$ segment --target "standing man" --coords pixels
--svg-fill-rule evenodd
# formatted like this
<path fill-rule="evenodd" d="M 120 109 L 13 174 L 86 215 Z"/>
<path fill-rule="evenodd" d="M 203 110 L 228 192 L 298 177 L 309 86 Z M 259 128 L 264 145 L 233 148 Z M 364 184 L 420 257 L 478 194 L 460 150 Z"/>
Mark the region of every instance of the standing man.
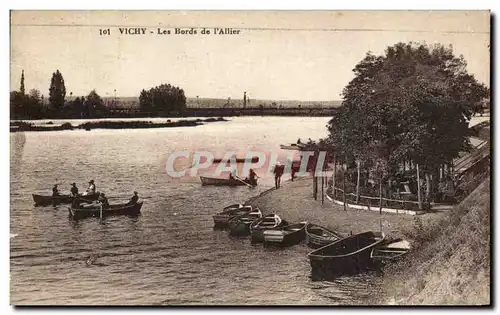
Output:
<path fill-rule="evenodd" d="M 283 175 L 284 169 L 284 165 L 283 167 L 279 161 L 278 161 L 275 166 L 273 172 L 275 176 L 275 187 L 277 190 L 280 186 L 281 176 Z"/>

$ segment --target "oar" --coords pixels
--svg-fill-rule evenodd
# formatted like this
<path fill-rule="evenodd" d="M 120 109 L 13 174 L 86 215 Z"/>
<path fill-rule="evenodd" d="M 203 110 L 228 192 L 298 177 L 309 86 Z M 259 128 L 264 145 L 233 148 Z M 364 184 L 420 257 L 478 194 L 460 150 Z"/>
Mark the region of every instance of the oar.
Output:
<path fill-rule="evenodd" d="M 233 177 L 233 178 L 243 183 L 249 187 L 251 188 L 253 186 L 249 184 L 242 180 L 236 176 Z"/>

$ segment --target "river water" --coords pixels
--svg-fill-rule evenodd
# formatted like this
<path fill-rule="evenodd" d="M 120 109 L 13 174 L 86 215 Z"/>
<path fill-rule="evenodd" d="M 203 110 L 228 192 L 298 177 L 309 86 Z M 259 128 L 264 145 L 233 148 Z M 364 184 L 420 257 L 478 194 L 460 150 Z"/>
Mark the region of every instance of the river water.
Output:
<path fill-rule="evenodd" d="M 310 251 L 304 244 L 281 250 L 264 248 L 260 245 L 251 245 L 249 239 L 229 238 L 226 231 L 213 230 L 212 216 L 226 205 L 244 201 L 271 187 L 274 180 L 264 171 L 257 172 L 262 178 L 257 189 L 201 186 L 198 178 L 173 179 L 166 174 L 165 163 L 169 154 L 175 151 L 206 150 L 220 154 L 228 150 L 243 152 L 250 150 L 263 150 L 284 153 L 278 146 L 301 139 L 325 137 L 328 118 L 237 117 L 228 122 L 209 123 L 203 126 L 155 129 L 70 131 L 11 133 L 11 190 L 10 229 L 11 305 L 76 305 L 239 304 L 359 304 L 368 299 L 380 280 L 372 276 L 344 277 L 331 282 L 310 280 L 310 265 L 306 255 Z M 75 181 L 82 191 L 89 179 L 95 179 L 98 190 L 106 192 L 111 203 L 126 201 L 136 189 L 145 202 L 140 217 L 112 217 L 102 220 L 91 218 L 74 222 L 68 218 L 67 206 L 33 207 L 31 193 L 50 194 L 53 183 L 61 183 L 60 190 L 65 193 Z M 96 257 L 95 264 L 87 266 L 85 262 L 90 255 Z"/>

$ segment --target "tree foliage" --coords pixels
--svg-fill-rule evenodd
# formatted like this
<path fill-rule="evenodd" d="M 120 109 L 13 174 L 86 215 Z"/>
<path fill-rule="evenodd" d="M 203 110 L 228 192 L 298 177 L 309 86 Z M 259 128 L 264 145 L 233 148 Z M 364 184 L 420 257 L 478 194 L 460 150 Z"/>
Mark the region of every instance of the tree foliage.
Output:
<path fill-rule="evenodd" d="M 150 113 L 155 116 L 159 115 L 182 114 L 186 107 L 186 98 L 183 89 L 167 84 L 161 84 L 161 85 L 154 87 L 147 91 L 143 89 L 140 94 L 139 100 L 141 111 Z"/>
<path fill-rule="evenodd" d="M 384 55 L 376 56 L 370 52 L 353 69 L 355 76 L 343 90 L 343 102 L 339 112 L 327 125 L 330 140 L 338 153 L 346 158 L 375 161 L 379 161 L 378 165 L 385 165 L 386 176 L 390 175 L 390 167 L 409 159 L 423 166 L 424 169 L 430 171 L 456 158 L 460 152 L 470 150 L 468 123 L 479 103 L 488 97 L 489 90 L 466 71 L 466 63 L 462 56 L 455 57 L 451 47 L 446 48 L 441 45 L 428 46 L 414 43 L 399 43 L 387 48 Z"/>
<path fill-rule="evenodd" d="M 25 83 L 24 70 L 22 70 L 22 73 L 20 83 L 20 92 L 23 94 L 25 94 Z"/>
<path fill-rule="evenodd" d="M 63 108 L 65 102 L 66 90 L 64 79 L 62 75 L 59 70 L 52 74 L 51 82 L 49 89 L 49 102 L 53 111 L 57 113 Z"/>

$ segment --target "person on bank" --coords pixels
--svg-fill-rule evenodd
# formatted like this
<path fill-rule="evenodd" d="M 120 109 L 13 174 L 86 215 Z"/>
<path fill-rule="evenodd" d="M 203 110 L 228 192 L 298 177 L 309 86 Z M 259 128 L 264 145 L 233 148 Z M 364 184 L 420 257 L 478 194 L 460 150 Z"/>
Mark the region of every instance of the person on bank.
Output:
<path fill-rule="evenodd" d="M 249 184 L 254 186 L 257 185 L 257 180 L 258 176 L 257 175 L 253 169 L 250 169 L 249 171 L 248 182 Z"/>
<path fill-rule="evenodd" d="M 52 196 L 58 196 L 60 195 L 58 189 L 58 184 L 55 184 L 52 189 Z"/>
<path fill-rule="evenodd" d="M 71 194 L 71 196 L 75 197 L 78 196 L 79 191 L 78 190 L 77 185 L 76 187 L 76 183 L 72 183 L 72 186 L 70 190 Z"/>
<path fill-rule="evenodd" d="M 99 197 L 98 198 L 98 202 L 100 202 L 102 204 L 103 208 L 109 208 L 109 203 L 107 198 L 104 193 L 100 193 Z"/>
<path fill-rule="evenodd" d="M 284 172 L 284 165 L 280 165 L 282 164 L 278 161 L 275 166 L 273 172 L 275 175 L 275 187 L 276 189 L 280 188 L 281 180 L 281 178 Z"/>
<path fill-rule="evenodd" d="M 138 196 L 138 192 L 136 191 L 134 191 L 134 194 L 126 205 L 133 205 L 137 204 L 139 198 Z"/>
<path fill-rule="evenodd" d="M 94 180 L 90 180 L 89 182 L 89 186 L 86 191 L 85 194 L 86 195 L 92 195 L 96 194 L 96 187 L 94 183 Z"/>

